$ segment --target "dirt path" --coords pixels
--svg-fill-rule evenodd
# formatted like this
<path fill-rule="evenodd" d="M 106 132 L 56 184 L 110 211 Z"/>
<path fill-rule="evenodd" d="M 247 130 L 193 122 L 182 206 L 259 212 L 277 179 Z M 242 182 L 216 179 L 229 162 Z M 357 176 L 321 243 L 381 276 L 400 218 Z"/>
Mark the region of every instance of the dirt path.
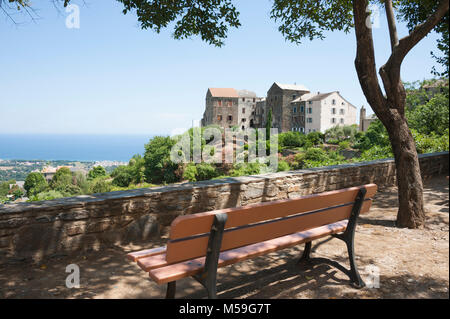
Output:
<path fill-rule="evenodd" d="M 348 268 L 345 245 L 341 241 L 329 238 L 313 242 L 312 262 L 307 264 L 296 264 L 303 247 L 299 246 L 220 269 L 218 280 L 219 298 L 449 298 L 449 182 L 444 176 L 425 182 L 425 198 L 427 217 L 426 228 L 418 230 L 400 229 L 394 227 L 396 212 L 396 188 L 380 190 L 369 213 L 361 217 L 356 235 L 356 247 L 357 263 L 363 278 L 367 283 L 378 283 L 371 280 L 370 273 L 379 273 L 379 288 L 352 289 L 348 284 L 348 278 L 338 265 L 327 262 L 322 258 L 329 258 Z M 147 275 L 135 264 L 124 259 L 125 252 L 149 247 L 125 246 L 109 248 L 99 252 L 92 251 L 72 256 L 62 256 L 48 259 L 39 264 L 21 263 L 11 263 L 0 266 L 0 298 L 163 298 L 165 293 L 165 286 L 159 286 L 149 280 Z M 177 298 L 206 298 L 204 290 L 195 280 L 188 278 L 177 282 Z M 75 263 L 81 268 L 81 288 L 69 289 L 65 287 L 66 265 Z M 152 245 L 163 245 L 163 241 Z"/>

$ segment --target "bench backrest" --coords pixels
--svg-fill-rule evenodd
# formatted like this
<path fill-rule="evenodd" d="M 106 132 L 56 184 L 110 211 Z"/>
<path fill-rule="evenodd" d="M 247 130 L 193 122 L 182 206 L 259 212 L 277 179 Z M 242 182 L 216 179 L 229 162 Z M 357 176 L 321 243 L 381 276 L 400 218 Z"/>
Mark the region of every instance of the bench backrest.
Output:
<path fill-rule="evenodd" d="M 240 207 L 182 216 L 177 217 L 171 224 L 170 239 L 167 245 L 166 258 L 167 263 L 173 263 L 199 257 L 205 256 L 211 227 L 214 219 L 214 215 L 220 213 L 226 213 L 228 216 L 222 241 L 221 251 L 232 249 L 298 232 L 348 219 L 350 215 L 354 201 L 361 187 L 365 187 L 367 191 L 360 213 L 366 212 L 370 209 L 372 198 L 376 194 L 377 187 L 374 183 L 366 185 L 284 200 L 274 201 Z"/>

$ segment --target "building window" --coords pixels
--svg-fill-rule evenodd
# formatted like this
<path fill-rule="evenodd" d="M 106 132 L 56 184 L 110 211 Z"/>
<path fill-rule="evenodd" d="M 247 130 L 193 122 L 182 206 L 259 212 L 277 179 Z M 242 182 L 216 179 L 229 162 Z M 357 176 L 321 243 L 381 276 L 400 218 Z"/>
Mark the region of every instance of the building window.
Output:
<path fill-rule="evenodd" d="M 222 101 L 220 100 L 218 100 L 218 106 L 222 106 Z"/>
<path fill-rule="evenodd" d="M 246 119 L 244 118 L 240 121 L 245 122 L 246 122 Z"/>
<path fill-rule="evenodd" d="M 342 117 L 340 120 L 341 125 L 342 124 L 344 124 L 344 119 Z"/>
<path fill-rule="evenodd" d="M 256 98 L 253 98 L 253 102 L 256 102 Z"/>
<path fill-rule="evenodd" d="M 242 113 L 245 114 L 245 108 L 242 108 Z"/>
<path fill-rule="evenodd" d="M 293 113 L 297 113 L 297 107 L 294 107 L 293 109 Z"/>
<path fill-rule="evenodd" d="M 312 101 L 308 101 L 309 104 L 311 105 L 313 102 Z"/>
<path fill-rule="evenodd" d="M 344 109 L 340 109 L 340 114 L 343 115 L 345 114 L 344 111 L 345 113 Z"/>
<path fill-rule="evenodd" d="M 300 112 L 303 113 L 304 111 L 304 106 L 300 106 Z"/>
<path fill-rule="evenodd" d="M 312 123 L 312 118 L 310 117 L 307 118 L 307 123 Z"/>
<path fill-rule="evenodd" d="M 222 121 L 222 115 L 218 115 L 217 117 L 217 121 L 220 121 L 218 122 Z"/>
<path fill-rule="evenodd" d="M 228 117 L 228 121 L 232 121 L 232 116 L 230 114 Z"/>
<path fill-rule="evenodd" d="M 229 100 L 228 102 L 228 106 L 231 107 L 232 105 L 232 100 Z"/>
<path fill-rule="evenodd" d="M 336 105 L 336 100 L 334 98 L 332 101 L 332 105 Z"/>
<path fill-rule="evenodd" d="M 292 99 L 295 100 L 296 99 L 296 95 L 294 95 L 296 94 L 292 95 Z"/>
<path fill-rule="evenodd" d="M 336 118 L 331 118 L 331 122 L 332 124 L 336 123 Z"/>
<path fill-rule="evenodd" d="M 332 114 L 336 114 L 336 108 L 332 108 Z"/>
<path fill-rule="evenodd" d="M 242 126 L 242 130 L 245 130 L 245 126 Z"/>
<path fill-rule="evenodd" d="M 312 108 L 308 108 L 308 114 L 312 114 Z"/>

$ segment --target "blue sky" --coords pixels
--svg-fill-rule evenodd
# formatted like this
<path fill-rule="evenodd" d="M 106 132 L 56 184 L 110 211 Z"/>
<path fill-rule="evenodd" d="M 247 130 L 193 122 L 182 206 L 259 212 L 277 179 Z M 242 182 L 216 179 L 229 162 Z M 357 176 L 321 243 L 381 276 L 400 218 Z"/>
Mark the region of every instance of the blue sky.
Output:
<path fill-rule="evenodd" d="M 324 92 L 338 90 L 348 100 L 359 108 L 367 103 L 359 85 L 354 66 L 355 48 L 354 33 L 328 33 L 325 40 L 305 41 L 299 46 L 286 42 L 277 29 L 277 24 L 269 18 L 271 0 L 256 0 L 234 1 L 240 11 L 241 28 L 230 31 L 224 47 L 218 48 L 208 45 L 197 38 L 179 41 L 171 38 L 172 28 L 157 34 L 150 30 L 141 30 L 133 13 L 122 15 L 122 4 L 113 0 L 87 0 L 84 6 L 80 0 L 72 2 L 80 5 L 80 29 L 67 29 L 65 25 L 66 13 L 57 11 L 49 1 L 36 2 L 35 6 L 41 18 L 37 23 L 28 22 L 16 26 L 0 13 L 0 36 L 2 43 L 0 54 L 0 133 L 91 134 L 170 134 L 173 130 L 189 127 L 193 120 L 199 120 L 203 114 L 205 93 L 208 87 L 230 87 L 255 91 L 260 96 L 265 96 L 273 82 L 303 84 L 312 91 Z M 435 63 L 429 52 L 435 49 L 437 35 L 431 34 L 415 47 L 403 63 L 402 78 L 405 82 L 432 78 L 430 71 Z M 380 16 L 380 28 L 374 30 L 377 63 L 381 65 L 387 59 L 390 47 L 384 14 Z M 400 36 L 408 32 L 403 25 L 399 25 Z"/>

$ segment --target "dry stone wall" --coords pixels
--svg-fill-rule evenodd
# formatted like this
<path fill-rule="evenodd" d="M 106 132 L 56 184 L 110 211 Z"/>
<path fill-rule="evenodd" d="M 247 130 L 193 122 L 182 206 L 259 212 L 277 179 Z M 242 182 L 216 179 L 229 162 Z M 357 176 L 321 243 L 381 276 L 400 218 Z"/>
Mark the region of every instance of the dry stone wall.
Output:
<path fill-rule="evenodd" d="M 61 254 L 69 254 L 78 250 L 99 249 L 108 245 L 123 243 L 144 243 L 158 237 L 163 227 L 168 226 L 177 216 L 268 201 L 291 198 L 375 182 L 380 187 L 396 185 L 395 166 L 393 159 L 386 159 L 377 161 L 260 175 L 172 185 L 168 186 L 74 197 L 49 201 L 4 205 L 0 205 L 0 264 L 8 260 L 26 259 L 31 258 L 36 259 Z M 421 173 L 425 178 L 448 173 L 449 152 L 420 155 Z"/>

